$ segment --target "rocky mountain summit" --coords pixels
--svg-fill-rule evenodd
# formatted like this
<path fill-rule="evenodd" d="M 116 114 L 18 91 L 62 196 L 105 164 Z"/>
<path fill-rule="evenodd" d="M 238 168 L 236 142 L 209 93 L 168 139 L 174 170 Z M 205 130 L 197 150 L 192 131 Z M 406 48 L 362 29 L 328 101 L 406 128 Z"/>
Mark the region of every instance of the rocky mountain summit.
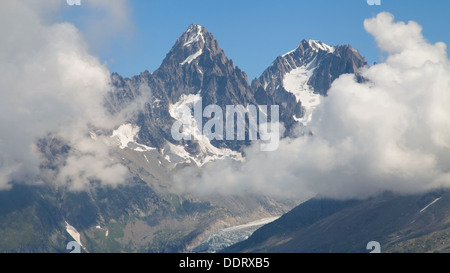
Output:
<path fill-rule="evenodd" d="M 296 49 L 276 58 L 260 77 L 253 80 L 250 86 L 246 73 L 234 65 L 233 61 L 228 59 L 212 35 L 204 27 L 193 24 L 181 36 L 166 56 L 159 68 L 151 74 L 147 71 L 131 78 L 124 78 L 117 74 L 112 74 L 112 81 L 115 89 L 110 98 L 110 109 L 118 109 L 124 107 L 144 93 L 148 99 L 145 109 L 134 122 L 139 126 L 138 141 L 143 144 L 160 149 L 164 148 L 167 141 L 173 144 L 182 144 L 170 138 L 170 127 L 175 120 L 170 114 L 170 107 L 188 97 L 202 100 L 202 111 L 208 105 L 217 105 L 224 109 L 229 105 L 256 105 L 280 105 L 280 120 L 287 129 L 287 135 L 294 125 L 309 118 L 314 107 L 320 103 L 320 99 L 325 96 L 332 82 L 342 74 L 355 72 L 367 64 L 358 51 L 349 46 L 330 46 L 318 41 L 302 41 Z M 211 141 L 215 147 L 240 151 L 243 146 L 249 145 L 250 141 L 225 141 Z M 195 142 L 183 143 L 191 151 L 200 151 Z"/>
<path fill-rule="evenodd" d="M 362 67 L 367 65 L 365 59 L 360 55 L 359 51 L 354 49 L 348 45 L 335 47 L 324 44 L 323 42 L 311 40 L 302 40 L 297 48 L 281 56 L 277 57 L 273 63 L 264 71 L 260 77 L 252 81 L 252 87 L 255 91 L 255 96 L 259 103 L 266 103 L 270 102 L 276 104 L 284 105 L 282 115 L 285 126 L 289 129 L 297 120 L 305 124 L 311 117 L 312 111 L 319 105 L 322 97 L 326 96 L 332 82 L 342 74 L 355 73 Z"/>

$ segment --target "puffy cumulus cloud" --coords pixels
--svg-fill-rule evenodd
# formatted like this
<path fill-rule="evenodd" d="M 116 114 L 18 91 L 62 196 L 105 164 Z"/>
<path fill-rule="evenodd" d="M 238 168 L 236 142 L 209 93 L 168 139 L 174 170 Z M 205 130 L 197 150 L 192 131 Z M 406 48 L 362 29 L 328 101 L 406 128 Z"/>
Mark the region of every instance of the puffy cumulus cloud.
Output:
<path fill-rule="evenodd" d="M 267 153 L 259 152 L 257 145 L 248 149 L 246 161 L 242 164 L 222 162 L 209 166 L 204 170 L 186 171 L 177 176 L 176 187 L 202 194 L 215 192 L 228 193 L 253 192 L 283 196 L 295 196 L 301 198 L 320 196 L 335 198 L 364 198 L 385 191 L 391 191 L 403 194 L 415 193 L 450 186 L 450 64 L 446 52 L 446 45 L 442 43 L 431 44 L 422 36 L 420 24 L 413 22 L 395 22 L 393 15 L 385 12 L 364 21 L 364 28 L 373 35 L 380 49 L 389 54 L 385 62 L 364 68 L 361 72 L 367 81 L 359 84 L 353 75 L 343 75 L 333 83 L 328 96 L 313 114 L 313 118 L 307 129 L 313 133 L 298 138 L 282 140 L 278 151 Z"/>
<path fill-rule="evenodd" d="M 95 142 L 89 138 L 89 128 L 109 129 L 121 122 L 120 116 L 112 118 L 103 107 L 105 96 L 110 89 L 110 72 L 98 59 L 88 53 L 88 47 L 82 35 L 72 24 L 48 22 L 48 14 L 52 15 L 59 10 L 62 1 L 34 1 L 18 0 L 4 2 L 0 11 L 0 35 L 3 39 L 0 48 L 0 189 L 11 188 L 11 181 L 36 181 L 39 173 L 39 158 L 36 152 L 36 141 L 50 133 L 64 139 L 72 148 L 69 153 L 67 161 L 56 178 L 56 182 L 64 185 L 68 183 L 74 189 L 82 189 L 89 179 L 99 179 L 110 185 L 124 182 L 128 170 L 123 166 L 110 160 L 109 147 L 100 141 Z"/>

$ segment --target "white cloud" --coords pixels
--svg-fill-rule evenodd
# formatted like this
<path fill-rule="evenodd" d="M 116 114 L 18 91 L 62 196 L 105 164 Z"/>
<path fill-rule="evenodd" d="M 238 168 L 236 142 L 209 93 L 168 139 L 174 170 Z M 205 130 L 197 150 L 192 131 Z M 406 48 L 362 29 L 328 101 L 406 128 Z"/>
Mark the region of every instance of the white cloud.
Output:
<path fill-rule="evenodd" d="M 0 189 L 10 188 L 10 180 L 34 180 L 38 173 L 39 160 L 35 152 L 34 145 L 38 139 L 51 133 L 63 138 L 72 146 L 67 162 L 58 177 L 58 182 L 63 183 L 69 182 L 74 189 L 81 189 L 88 179 L 101 179 L 106 184 L 116 184 L 124 181 L 128 170 L 123 166 L 110 160 L 108 147 L 99 142 L 95 143 L 87 137 L 89 126 L 106 129 L 111 128 L 120 120 L 112 119 L 103 108 L 104 98 L 109 89 L 110 72 L 98 59 L 88 53 L 88 46 L 80 32 L 72 24 L 49 22 L 46 16 L 58 11 L 61 1 L 32 1 L 18 0 L 3 2 L 0 11 L 0 35 L 3 39 L 0 48 Z"/>
<path fill-rule="evenodd" d="M 177 176 L 176 187 L 203 194 L 218 192 L 224 193 L 253 192 L 283 196 L 287 195 L 306 198 L 318 195 L 336 198 L 364 198 L 388 190 L 400 193 L 413 193 L 450 186 L 450 63 L 446 54 L 446 45 L 442 43 L 429 44 L 421 33 L 421 26 L 414 22 L 395 22 L 393 15 L 384 12 L 364 22 L 365 29 L 373 35 L 380 49 L 388 53 L 386 61 L 363 70 L 362 74 L 370 81 L 363 83 L 357 83 L 352 75 L 343 75 L 333 83 L 328 96 L 317 109 L 309 126 L 313 134 L 295 139 L 284 139 L 276 152 L 262 153 L 254 147 L 248 150 L 246 162 L 242 164 L 219 162 L 204 170 L 195 172 L 195 177 L 186 171 Z"/>
<path fill-rule="evenodd" d="M 98 141 L 93 141 L 87 138 L 83 138 L 76 142 L 76 151 L 70 153 L 64 166 L 62 166 L 60 171 L 56 177 L 59 183 L 68 184 L 71 190 L 83 190 L 89 188 L 91 181 L 96 180 L 101 181 L 102 185 L 115 186 L 124 183 L 127 177 L 130 175 L 127 168 L 122 165 L 117 163 L 109 154 L 109 150 Z"/>

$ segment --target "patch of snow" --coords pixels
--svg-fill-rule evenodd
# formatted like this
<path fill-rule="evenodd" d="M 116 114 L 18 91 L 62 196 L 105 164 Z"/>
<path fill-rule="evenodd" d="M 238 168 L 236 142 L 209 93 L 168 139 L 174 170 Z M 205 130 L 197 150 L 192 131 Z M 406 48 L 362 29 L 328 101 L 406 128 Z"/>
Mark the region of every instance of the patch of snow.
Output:
<path fill-rule="evenodd" d="M 183 118 L 189 118 L 188 122 L 190 122 L 190 126 L 186 127 L 183 126 L 183 131 L 182 133 L 188 136 L 194 136 L 196 139 L 201 136 L 201 132 L 198 128 L 196 120 L 193 117 L 191 113 L 189 117 L 184 117 L 183 109 L 187 108 L 192 109 L 194 108 L 195 104 L 199 103 L 201 99 L 200 93 L 187 95 L 183 94 L 180 98 L 179 101 L 174 104 L 169 104 L 169 113 L 174 119 L 178 120 L 183 121 Z"/>
<path fill-rule="evenodd" d="M 203 54 L 203 49 L 198 50 L 196 53 L 195 53 L 189 56 L 181 63 L 179 64 L 182 65 L 183 65 L 187 63 L 190 64 L 190 63 L 201 55 Z"/>
<path fill-rule="evenodd" d="M 180 163 L 194 161 L 198 166 L 202 166 L 206 163 L 220 159 L 230 158 L 241 161 L 243 160 L 242 155 L 239 153 L 226 148 L 218 148 L 212 145 L 207 137 L 203 136 L 202 132 L 197 123 L 192 113 L 190 113 L 188 117 L 185 117 L 182 109 L 188 108 L 193 109 L 197 103 L 199 103 L 201 99 L 200 92 L 196 94 L 182 95 L 177 103 L 169 105 L 169 114 L 175 119 L 181 121 L 184 117 L 191 126 L 185 127 L 183 125 L 182 133 L 196 140 L 199 146 L 199 152 L 197 155 L 193 156 L 188 153 L 183 146 L 179 146 L 168 143 L 163 151 L 166 161 Z"/>
<path fill-rule="evenodd" d="M 321 104 L 322 98 L 321 94 L 316 94 L 311 86 L 308 85 L 308 81 L 312 75 L 314 71 L 315 67 L 312 67 L 314 60 L 308 64 L 297 68 L 288 73 L 284 76 L 283 83 L 283 87 L 288 91 L 292 93 L 296 96 L 297 100 L 301 101 L 303 114 L 303 117 L 299 119 L 294 117 L 297 121 L 301 122 L 305 125 L 311 121 L 313 112 L 315 108 Z"/>
<path fill-rule="evenodd" d="M 79 232 L 72 226 L 66 221 L 65 220 L 66 226 L 66 230 L 73 239 L 82 247 L 83 247 L 82 243 L 81 242 L 81 237 Z"/>
<path fill-rule="evenodd" d="M 189 162 L 191 158 L 190 154 L 186 151 L 184 147 L 180 145 L 175 145 L 169 142 L 168 141 L 164 150 L 165 156 L 164 158 L 169 162 L 181 163 L 182 162 Z"/>
<path fill-rule="evenodd" d="M 244 161 L 242 155 L 239 153 L 226 148 L 217 148 L 211 144 L 208 138 L 204 137 L 203 140 L 198 140 L 199 150 L 198 154 L 192 155 L 186 151 L 185 147 L 168 142 L 164 150 L 165 159 L 169 162 L 177 164 L 184 163 L 189 163 L 193 162 L 200 167 L 204 165 L 209 162 L 229 158 L 240 161 Z"/>
<path fill-rule="evenodd" d="M 421 213 L 427 209 L 429 207 L 441 199 L 441 197 L 440 197 L 438 198 L 437 198 L 429 204 L 422 209 L 420 210 L 420 214 Z"/>
<path fill-rule="evenodd" d="M 316 51 L 322 50 L 327 52 L 332 53 L 335 51 L 335 48 L 331 46 L 327 45 L 320 41 L 313 40 L 309 40 L 308 42 L 309 46 L 315 50 Z"/>
<path fill-rule="evenodd" d="M 234 151 L 227 148 L 218 148 L 212 145 L 207 137 L 203 137 L 198 143 L 200 148 L 200 154 L 195 158 L 193 158 L 194 162 L 199 166 L 203 166 L 206 163 L 218 160 L 229 158 L 239 161 L 243 161 L 242 155 L 239 153 Z"/>
<path fill-rule="evenodd" d="M 118 139 L 120 148 L 123 149 L 128 147 L 128 143 L 133 142 L 136 135 L 139 131 L 141 129 L 137 126 L 130 124 L 124 124 L 120 126 L 120 127 L 113 131 L 112 138 L 115 137 Z"/>
<path fill-rule="evenodd" d="M 97 229 L 105 230 L 105 237 L 108 237 L 109 233 L 109 230 L 107 229 L 105 229 L 100 226 L 96 226 Z"/>
<path fill-rule="evenodd" d="M 180 110 L 184 107 L 188 107 L 192 109 L 196 103 L 200 101 L 201 97 L 199 93 L 196 94 L 188 94 L 190 95 L 183 94 L 178 101 L 174 104 L 170 104 L 169 107 L 169 114 L 176 119 L 180 119 L 184 113 Z"/>
<path fill-rule="evenodd" d="M 204 41 L 204 38 L 202 32 L 202 27 L 198 25 L 197 24 L 196 29 L 190 28 L 187 30 L 187 34 L 188 33 L 195 31 L 195 33 L 193 33 L 188 36 L 188 40 L 183 44 L 184 47 L 188 46 L 196 42 L 200 41 L 200 39 Z"/>
<path fill-rule="evenodd" d="M 118 144 L 121 149 L 129 148 L 138 152 L 143 152 L 156 150 L 156 148 L 151 147 L 141 144 L 137 143 L 135 139 L 137 134 L 138 132 L 139 134 L 140 129 L 139 127 L 133 124 L 124 124 L 120 126 L 118 126 L 120 127 L 113 131 L 111 138 L 116 139 L 117 141 L 117 146 Z"/>
<path fill-rule="evenodd" d="M 152 147 L 151 147 L 141 144 L 139 144 L 135 142 L 131 143 L 135 145 L 138 147 L 134 147 L 134 150 L 138 152 L 142 152 L 153 151 L 157 149 Z"/>

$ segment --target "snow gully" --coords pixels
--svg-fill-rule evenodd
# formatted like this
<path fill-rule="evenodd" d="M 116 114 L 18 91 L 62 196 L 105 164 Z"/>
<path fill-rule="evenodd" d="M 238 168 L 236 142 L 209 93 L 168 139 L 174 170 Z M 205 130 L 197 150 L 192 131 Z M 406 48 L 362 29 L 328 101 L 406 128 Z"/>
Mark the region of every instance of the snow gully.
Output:
<path fill-rule="evenodd" d="M 278 148 L 280 139 L 279 110 L 279 105 L 271 105 L 269 114 L 267 105 L 248 105 L 245 107 L 241 105 L 226 105 L 225 114 L 225 127 L 224 124 L 224 112 L 220 106 L 216 105 L 209 105 L 203 108 L 202 99 L 198 98 L 192 103 L 193 115 L 190 107 L 186 104 L 178 105 L 173 111 L 177 119 L 172 126 L 171 131 L 172 138 L 177 141 L 184 140 L 188 141 L 194 139 L 201 140 L 202 136 L 212 140 L 224 140 L 224 126 L 226 131 L 225 138 L 227 141 L 234 140 L 246 140 L 246 128 L 248 128 L 248 139 L 252 141 L 261 139 L 260 148 L 261 151 L 274 151 Z M 203 118 L 209 119 L 203 126 Z M 248 127 L 246 122 L 248 116 Z"/>

